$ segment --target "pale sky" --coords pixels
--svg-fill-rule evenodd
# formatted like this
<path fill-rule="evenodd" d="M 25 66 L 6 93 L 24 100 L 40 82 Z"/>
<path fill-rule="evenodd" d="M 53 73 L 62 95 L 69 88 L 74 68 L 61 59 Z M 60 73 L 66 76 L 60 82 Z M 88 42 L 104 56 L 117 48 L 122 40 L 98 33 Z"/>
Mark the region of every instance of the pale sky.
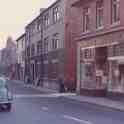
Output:
<path fill-rule="evenodd" d="M 55 1 L 56 0 L 0 0 L 0 49 L 4 47 L 6 42 L 6 40 L 8 36 L 12 36 L 14 40 L 24 32 L 24 28 L 26 24 L 27 24 L 34 18 L 39 14 L 39 9 L 41 8 L 45 8 L 47 7 Z"/>

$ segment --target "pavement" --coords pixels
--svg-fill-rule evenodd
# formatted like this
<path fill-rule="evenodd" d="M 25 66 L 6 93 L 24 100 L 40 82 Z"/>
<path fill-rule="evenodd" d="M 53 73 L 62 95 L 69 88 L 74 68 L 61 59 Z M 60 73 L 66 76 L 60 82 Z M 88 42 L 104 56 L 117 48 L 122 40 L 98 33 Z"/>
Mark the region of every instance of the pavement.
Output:
<path fill-rule="evenodd" d="M 70 99 L 82 102 L 93 104 L 103 107 L 105 107 L 117 110 L 122 111 L 124 111 L 124 102 L 122 102 L 116 101 L 101 97 L 95 97 L 85 96 L 75 95 L 77 94 L 73 95 L 75 94 L 70 95 L 72 94 L 64 96 L 69 99 Z"/>
<path fill-rule="evenodd" d="M 84 102 L 77 100 L 72 99 L 72 97 L 77 98 L 76 94 L 71 94 L 50 93 L 51 92 L 45 93 L 43 92 L 33 88 L 25 86 L 24 84 L 19 83 L 16 81 L 12 81 L 9 83 L 11 92 L 13 92 L 14 96 L 17 96 L 14 99 L 11 112 L 0 112 L 0 124 L 124 124 L 124 113 L 123 111 L 119 111 L 115 109 L 111 109 L 106 107 L 102 107 L 95 104 L 87 103 L 89 102 Z"/>
<path fill-rule="evenodd" d="M 124 111 L 124 102 L 117 101 L 113 100 L 103 97 L 92 97 L 88 96 L 78 95 L 75 93 L 58 93 L 58 91 L 53 90 L 45 88 L 38 87 L 30 85 L 26 86 L 26 85 L 24 86 L 29 87 L 42 92 L 47 93 L 52 93 L 53 95 L 65 97 L 65 98 L 78 101 L 81 102 L 83 102 L 97 105 L 103 107 L 105 107 L 121 111 Z M 22 83 L 21 81 L 20 83 Z"/>

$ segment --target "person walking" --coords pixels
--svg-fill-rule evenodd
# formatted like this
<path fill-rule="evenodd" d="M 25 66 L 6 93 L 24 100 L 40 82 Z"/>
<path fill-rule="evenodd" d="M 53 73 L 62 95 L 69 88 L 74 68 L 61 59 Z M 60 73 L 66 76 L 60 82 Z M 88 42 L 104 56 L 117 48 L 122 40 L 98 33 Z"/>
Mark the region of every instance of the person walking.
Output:
<path fill-rule="evenodd" d="M 64 79 L 61 75 L 58 79 L 59 87 L 59 92 L 61 93 L 65 92 Z"/>

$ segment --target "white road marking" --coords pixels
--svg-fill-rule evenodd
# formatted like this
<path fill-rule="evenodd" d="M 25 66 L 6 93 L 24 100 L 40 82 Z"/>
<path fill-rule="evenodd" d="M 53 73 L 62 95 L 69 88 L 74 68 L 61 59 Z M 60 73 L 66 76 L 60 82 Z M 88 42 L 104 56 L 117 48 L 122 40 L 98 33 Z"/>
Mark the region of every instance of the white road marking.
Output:
<path fill-rule="evenodd" d="M 78 118 L 66 115 L 64 115 L 64 118 L 71 120 L 73 120 L 80 123 L 85 124 L 94 124 L 90 122 L 85 120 L 78 119 Z"/>
<path fill-rule="evenodd" d="M 64 94 L 59 93 L 56 93 L 52 94 L 16 94 L 15 93 L 14 98 L 41 98 L 45 97 L 56 98 L 62 96 L 69 96 L 71 94 L 66 94 L 62 93 Z"/>
<path fill-rule="evenodd" d="M 44 111 L 48 111 L 48 107 L 42 107 L 43 112 Z"/>

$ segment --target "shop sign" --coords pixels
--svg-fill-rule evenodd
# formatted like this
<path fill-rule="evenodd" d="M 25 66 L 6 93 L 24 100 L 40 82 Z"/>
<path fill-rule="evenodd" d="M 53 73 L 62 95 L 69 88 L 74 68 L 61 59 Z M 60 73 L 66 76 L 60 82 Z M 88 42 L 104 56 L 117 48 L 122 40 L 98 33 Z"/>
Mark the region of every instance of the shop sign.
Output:
<path fill-rule="evenodd" d="M 117 68 L 114 72 L 114 73 L 117 78 L 120 74 L 119 70 Z"/>
<path fill-rule="evenodd" d="M 103 76 L 103 71 L 101 70 L 96 70 L 96 76 Z"/>

